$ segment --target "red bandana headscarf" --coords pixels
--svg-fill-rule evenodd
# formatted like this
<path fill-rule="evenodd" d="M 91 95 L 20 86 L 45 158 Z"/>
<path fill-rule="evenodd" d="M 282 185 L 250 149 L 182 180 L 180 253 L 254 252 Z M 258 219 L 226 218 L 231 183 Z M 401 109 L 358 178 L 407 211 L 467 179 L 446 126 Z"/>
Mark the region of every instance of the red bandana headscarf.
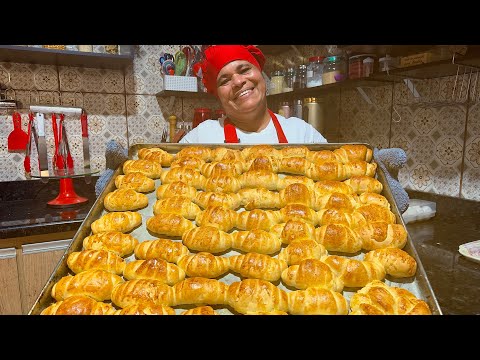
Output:
<path fill-rule="evenodd" d="M 236 60 L 244 60 L 249 62 L 258 68 L 262 71 L 265 63 L 265 56 L 258 48 L 252 45 L 214 45 L 207 48 L 204 53 L 205 57 L 201 65 L 202 73 L 202 81 L 208 92 L 216 96 L 217 94 L 217 76 L 221 69 L 227 64 Z"/>

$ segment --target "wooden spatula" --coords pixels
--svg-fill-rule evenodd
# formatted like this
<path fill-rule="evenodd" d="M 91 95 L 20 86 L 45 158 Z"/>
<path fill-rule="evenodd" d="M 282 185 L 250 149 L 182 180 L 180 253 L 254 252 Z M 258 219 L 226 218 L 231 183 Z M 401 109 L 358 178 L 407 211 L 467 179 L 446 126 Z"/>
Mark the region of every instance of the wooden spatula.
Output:
<path fill-rule="evenodd" d="M 15 111 L 12 115 L 13 120 L 14 130 L 9 134 L 8 139 L 8 151 L 15 151 L 26 150 L 27 143 L 29 139 L 28 134 L 22 130 L 21 125 L 21 117 L 19 113 Z"/>

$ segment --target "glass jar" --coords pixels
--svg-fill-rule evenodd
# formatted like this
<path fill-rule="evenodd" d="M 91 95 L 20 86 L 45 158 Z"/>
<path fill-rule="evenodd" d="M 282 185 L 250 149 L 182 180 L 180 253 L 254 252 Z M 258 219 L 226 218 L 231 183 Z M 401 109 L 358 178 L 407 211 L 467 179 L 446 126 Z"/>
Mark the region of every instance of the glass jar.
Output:
<path fill-rule="evenodd" d="M 294 89 L 301 89 L 306 88 L 307 78 L 307 66 L 304 64 L 302 64 L 297 67 L 295 76 L 294 85 Z"/>
<path fill-rule="evenodd" d="M 309 63 L 307 67 L 307 81 L 306 86 L 307 88 L 314 87 L 322 85 L 323 63 L 324 56 L 315 56 L 309 58 Z"/>
<path fill-rule="evenodd" d="M 286 72 L 285 77 L 285 86 L 283 90 L 283 92 L 286 92 L 293 91 L 295 79 L 295 68 L 293 67 L 289 67 Z"/>
<path fill-rule="evenodd" d="M 270 87 L 270 91 L 269 94 L 278 94 L 283 92 L 284 85 L 285 79 L 284 72 L 281 70 L 277 70 L 272 72 Z"/>
<path fill-rule="evenodd" d="M 325 85 L 345 80 L 347 77 L 347 67 L 345 58 L 342 56 L 331 56 L 325 58 L 323 62 L 324 65 L 322 77 L 322 81 L 323 85 Z"/>
<path fill-rule="evenodd" d="M 211 114 L 211 109 L 207 108 L 196 108 L 195 110 L 193 119 L 192 124 L 192 128 L 194 128 L 200 124 L 202 122 L 208 119 L 211 119 L 212 113 Z"/>

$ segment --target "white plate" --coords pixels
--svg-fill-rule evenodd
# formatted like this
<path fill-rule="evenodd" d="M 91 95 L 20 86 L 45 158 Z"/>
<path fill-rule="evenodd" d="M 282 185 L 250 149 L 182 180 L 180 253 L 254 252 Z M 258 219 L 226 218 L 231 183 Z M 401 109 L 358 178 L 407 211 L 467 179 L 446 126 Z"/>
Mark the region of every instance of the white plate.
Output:
<path fill-rule="evenodd" d="M 480 240 L 479 240 L 471 242 L 467 243 L 466 243 L 459 246 L 459 250 L 460 254 L 461 254 L 469 259 L 480 263 Z"/>

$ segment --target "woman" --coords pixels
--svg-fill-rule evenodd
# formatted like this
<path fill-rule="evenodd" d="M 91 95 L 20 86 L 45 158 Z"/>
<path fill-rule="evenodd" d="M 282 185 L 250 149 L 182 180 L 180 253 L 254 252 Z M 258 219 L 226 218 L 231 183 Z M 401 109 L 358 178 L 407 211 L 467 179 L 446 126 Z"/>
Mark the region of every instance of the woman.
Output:
<path fill-rule="evenodd" d="M 179 143 L 237 143 L 252 144 L 285 143 L 326 143 L 327 141 L 315 128 L 303 120 L 295 117 L 286 118 L 268 109 L 266 95 L 266 83 L 262 74 L 265 58 L 262 52 L 253 45 L 215 45 L 208 47 L 205 51 L 205 58 L 201 65 L 202 73 L 202 80 L 208 92 L 217 96 L 226 114 L 226 118 L 204 121 L 182 138 Z"/>

